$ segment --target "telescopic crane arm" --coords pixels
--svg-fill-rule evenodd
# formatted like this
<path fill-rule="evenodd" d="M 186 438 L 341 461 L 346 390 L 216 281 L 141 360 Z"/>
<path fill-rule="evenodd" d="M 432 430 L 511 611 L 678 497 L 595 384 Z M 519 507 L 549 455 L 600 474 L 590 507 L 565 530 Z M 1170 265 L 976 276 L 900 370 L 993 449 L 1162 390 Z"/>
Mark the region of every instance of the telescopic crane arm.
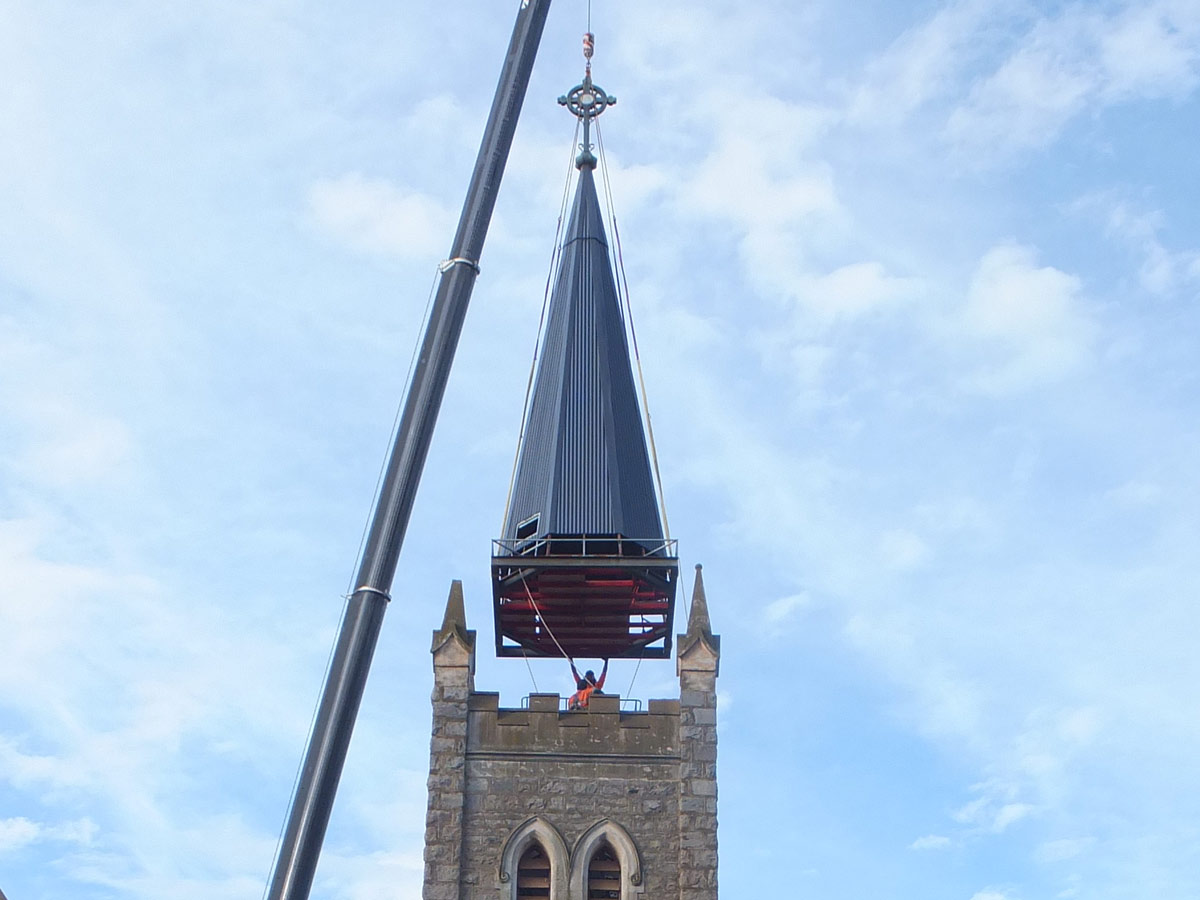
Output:
<path fill-rule="evenodd" d="M 307 900 L 390 592 L 398 559 L 471 294 L 479 269 L 479 260 L 551 0 L 522 0 L 450 254 L 441 268 L 441 276 L 357 574 L 346 609 L 270 883 L 268 900 Z"/>

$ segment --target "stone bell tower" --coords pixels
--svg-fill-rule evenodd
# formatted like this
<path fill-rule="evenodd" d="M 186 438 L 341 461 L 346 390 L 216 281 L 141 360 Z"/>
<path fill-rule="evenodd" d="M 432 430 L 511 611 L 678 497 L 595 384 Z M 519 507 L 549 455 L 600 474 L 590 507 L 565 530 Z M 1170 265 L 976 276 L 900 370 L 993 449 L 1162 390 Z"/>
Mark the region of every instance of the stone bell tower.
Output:
<path fill-rule="evenodd" d="M 680 686 L 679 699 L 650 699 L 645 710 L 622 712 L 620 696 L 594 695 L 587 710 L 563 711 L 558 694 L 533 694 L 524 708 L 500 708 L 498 694 L 474 689 L 476 634 L 466 628 L 461 582 L 452 584 L 442 627 L 433 634 L 433 723 L 426 827 L 424 900 L 512 900 L 541 897 L 553 900 L 717 900 L 716 682 L 720 657 L 720 638 L 712 633 L 701 571 L 698 566 L 687 632 L 677 638 L 676 665 Z"/>

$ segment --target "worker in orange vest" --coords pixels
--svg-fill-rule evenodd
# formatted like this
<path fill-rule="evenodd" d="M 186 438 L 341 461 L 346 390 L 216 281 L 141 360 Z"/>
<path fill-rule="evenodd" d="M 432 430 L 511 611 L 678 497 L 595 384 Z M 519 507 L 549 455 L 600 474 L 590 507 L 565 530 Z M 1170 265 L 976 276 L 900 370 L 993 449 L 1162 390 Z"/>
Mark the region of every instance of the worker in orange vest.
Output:
<path fill-rule="evenodd" d="M 570 697 L 568 706 L 569 710 L 578 710 L 587 709 L 591 695 L 596 692 L 601 692 L 606 678 L 609 660 L 605 657 L 603 669 L 598 680 L 592 670 L 588 670 L 582 678 L 579 674 L 573 660 L 569 660 L 572 674 L 577 686 L 576 692 Z"/>

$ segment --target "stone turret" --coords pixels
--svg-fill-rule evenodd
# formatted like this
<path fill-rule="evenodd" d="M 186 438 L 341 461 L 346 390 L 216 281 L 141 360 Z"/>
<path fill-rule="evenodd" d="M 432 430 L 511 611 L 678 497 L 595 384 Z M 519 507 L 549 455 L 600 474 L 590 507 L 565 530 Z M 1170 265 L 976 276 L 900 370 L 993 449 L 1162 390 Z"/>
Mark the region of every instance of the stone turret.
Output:
<path fill-rule="evenodd" d="M 433 718 L 424 857 L 425 861 L 424 900 L 457 900 L 462 873 L 461 838 L 463 816 L 469 697 L 474 689 L 476 633 L 466 628 L 462 582 L 457 580 L 452 583 L 441 628 L 433 633 L 431 652 L 433 657 L 434 685 L 432 694 Z"/>
<path fill-rule="evenodd" d="M 717 896 L 717 791 L 716 768 L 717 744 L 716 713 L 716 679 L 719 673 L 720 638 L 712 633 L 701 567 L 697 564 L 691 611 L 686 633 L 678 637 L 677 670 L 680 680 L 680 745 L 681 749 L 679 830 L 683 840 L 680 859 L 680 900 L 714 900 Z"/>

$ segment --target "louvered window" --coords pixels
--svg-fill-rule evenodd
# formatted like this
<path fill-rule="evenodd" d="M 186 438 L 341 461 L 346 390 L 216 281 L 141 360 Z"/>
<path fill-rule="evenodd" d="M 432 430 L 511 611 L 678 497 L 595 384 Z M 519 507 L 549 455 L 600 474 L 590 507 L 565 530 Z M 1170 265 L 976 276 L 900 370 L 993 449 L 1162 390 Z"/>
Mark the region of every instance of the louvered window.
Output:
<path fill-rule="evenodd" d="M 540 845 L 534 844 L 527 849 L 519 861 L 517 876 L 517 898 L 548 898 L 550 894 L 550 862 Z"/>
<path fill-rule="evenodd" d="M 588 900 L 620 900 L 620 864 L 611 846 L 603 843 L 593 856 L 588 869 L 587 896 Z"/>

